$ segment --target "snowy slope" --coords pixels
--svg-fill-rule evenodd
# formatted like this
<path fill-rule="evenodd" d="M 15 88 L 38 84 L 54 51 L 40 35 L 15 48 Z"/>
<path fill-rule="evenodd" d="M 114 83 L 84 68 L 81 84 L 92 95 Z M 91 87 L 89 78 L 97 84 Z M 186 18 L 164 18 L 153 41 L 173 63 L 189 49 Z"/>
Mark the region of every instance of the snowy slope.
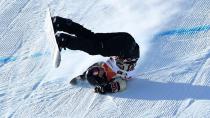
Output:
<path fill-rule="evenodd" d="M 60 1 L 56 0 L 45 1 L 35 0 L 1 0 L 0 3 L 0 117 L 5 118 L 10 118 L 14 117 L 21 118 L 80 118 L 96 118 L 100 117 L 107 118 L 125 117 L 132 118 L 175 117 L 183 117 L 208 118 L 210 113 L 210 41 L 209 37 L 210 33 L 210 0 L 172 0 L 168 1 L 158 0 L 114 0 L 64 0 Z M 62 53 L 62 59 L 61 66 L 57 69 L 53 68 L 48 41 L 48 30 L 45 26 L 49 23 L 46 19 L 47 11 L 47 7 L 50 7 L 52 14 L 70 18 L 80 23 L 96 32 L 112 32 L 125 31 L 131 33 L 139 44 L 141 48 L 141 58 L 138 63 L 135 73 L 135 79 L 129 81 L 127 90 L 121 93 L 102 95 L 94 94 L 90 86 L 85 83 L 81 86 L 76 87 L 68 84 L 72 77 L 82 73 L 90 65 L 98 61 L 105 60 L 107 57 L 97 56 L 91 56 L 84 52 L 68 50 Z"/>

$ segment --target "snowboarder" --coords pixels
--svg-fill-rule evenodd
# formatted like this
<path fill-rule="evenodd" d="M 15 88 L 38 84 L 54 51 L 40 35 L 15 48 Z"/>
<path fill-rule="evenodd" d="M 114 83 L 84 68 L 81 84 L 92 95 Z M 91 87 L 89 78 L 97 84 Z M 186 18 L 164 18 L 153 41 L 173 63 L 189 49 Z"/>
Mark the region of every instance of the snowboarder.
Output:
<path fill-rule="evenodd" d="M 91 66 L 81 75 L 75 78 L 70 81 L 70 84 L 74 85 L 78 83 L 76 82 L 83 80 L 87 80 L 91 85 L 95 86 L 95 89 L 94 89 L 96 93 L 104 94 L 107 93 L 113 93 L 125 90 L 126 88 L 126 80 L 132 79 L 130 74 L 129 76 L 127 72 L 122 70 L 117 67 L 115 59 L 114 60 L 111 56 L 110 59 L 105 62 L 100 62 L 96 63 Z M 134 64 L 133 66 L 135 66 Z"/>
<path fill-rule="evenodd" d="M 80 77 L 87 79 L 89 83 L 95 86 L 95 91 L 101 93 L 111 92 L 115 92 L 123 90 L 126 88 L 126 82 L 127 76 L 121 76 L 127 74 L 126 70 L 127 71 L 132 71 L 136 65 L 138 60 L 140 51 L 139 50 L 139 45 L 135 41 L 133 37 L 128 33 L 124 32 L 106 33 L 95 33 L 79 24 L 74 22 L 70 19 L 63 18 L 58 16 L 50 18 L 52 19 L 54 31 L 57 43 L 60 50 L 67 48 L 73 50 L 81 50 L 91 55 L 97 55 L 99 54 L 103 56 L 110 57 L 109 61 L 114 64 L 107 64 L 107 62 L 101 62 L 97 63 L 92 66 L 84 73 Z M 105 67 L 109 67 L 108 72 Z M 113 68 L 115 64 L 117 69 Z M 61 30 L 63 32 L 57 32 Z"/>

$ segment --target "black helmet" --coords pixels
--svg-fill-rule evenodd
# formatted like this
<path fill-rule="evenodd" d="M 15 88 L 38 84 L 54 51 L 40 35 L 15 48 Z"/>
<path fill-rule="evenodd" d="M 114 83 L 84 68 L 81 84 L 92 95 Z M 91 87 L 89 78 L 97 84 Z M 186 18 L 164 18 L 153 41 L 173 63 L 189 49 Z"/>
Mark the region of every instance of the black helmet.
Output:
<path fill-rule="evenodd" d="M 105 74 L 104 69 L 98 66 L 92 66 L 94 67 L 90 67 L 86 72 L 86 77 L 88 81 L 91 85 L 99 85 L 103 84 L 107 82 L 105 78 Z"/>

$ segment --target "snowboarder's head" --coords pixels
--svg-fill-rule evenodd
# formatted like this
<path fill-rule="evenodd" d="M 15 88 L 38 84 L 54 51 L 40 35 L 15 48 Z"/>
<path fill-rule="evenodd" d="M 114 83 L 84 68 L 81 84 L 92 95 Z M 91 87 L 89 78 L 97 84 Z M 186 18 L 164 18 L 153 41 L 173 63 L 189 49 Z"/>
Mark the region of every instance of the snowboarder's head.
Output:
<path fill-rule="evenodd" d="M 106 80 L 105 75 L 104 69 L 98 66 L 94 66 L 90 68 L 89 68 L 87 72 L 86 73 L 86 77 L 88 81 L 91 85 L 99 85 L 103 84 L 107 82 L 107 78 Z"/>
<path fill-rule="evenodd" d="M 130 71 L 134 70 L 135 67 L 138 60 L 138 58 L 126 58 L 118 57 L 114 57 L 114 58 L 116 62 L 116 64 L 121 70 Z"/>

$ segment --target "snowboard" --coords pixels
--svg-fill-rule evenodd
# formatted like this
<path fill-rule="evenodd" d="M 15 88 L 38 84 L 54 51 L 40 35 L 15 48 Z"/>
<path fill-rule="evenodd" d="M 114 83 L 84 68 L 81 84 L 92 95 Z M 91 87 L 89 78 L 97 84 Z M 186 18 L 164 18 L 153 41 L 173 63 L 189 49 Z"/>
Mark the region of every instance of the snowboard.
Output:
<path fill-rule="evenodd" d="M 46 16 L 47 15 L 45 20 L 46 24 L 47 34 L 47 38 L 50 45 L 51 55 L 52 56 L 51 59 L 52 57 L 54 67 L 57 68 L 60 66 L 61 58 L 61 56 L 59 48 L 57 44 L 54 32 L 53 25 L 51 18 L 51 16 L 50 9 L 48 8 L 47 12 Z"/>

